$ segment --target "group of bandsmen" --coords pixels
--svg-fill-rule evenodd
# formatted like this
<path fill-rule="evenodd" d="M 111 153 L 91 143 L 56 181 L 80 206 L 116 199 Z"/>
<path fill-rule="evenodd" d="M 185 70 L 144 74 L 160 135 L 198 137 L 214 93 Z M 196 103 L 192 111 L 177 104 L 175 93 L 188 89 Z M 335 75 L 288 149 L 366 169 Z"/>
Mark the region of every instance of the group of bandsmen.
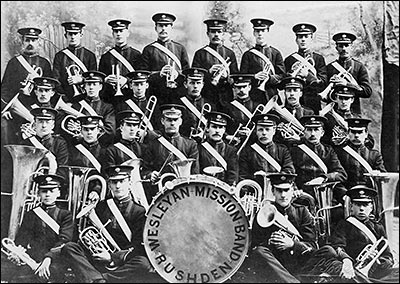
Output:
<path fill-rule="evenodd" d="M 336 33 L 333 37 L 339 57 L 327 65 L 324 57 L 313 50 L 312 41 L 317 28 L 308 22 L 292 26 L 298 50 L 284 59 L 280 51 L 271 45 L 268 33 L 274 22 L 263 18 L 250 19 L 256 45 L 244 53 L 239 64 L 234 52 L 222 44 L 226 19 L 205 19 L 209 43 L 195 52 L 191 65 L 184 45 L 170 39 L 176 16 L 166 13 L 156 13 L 153 17 L 157 39 L 140 51 L 128 45 L 130 21 L 123 19 L 108 21 L 115 45 L 102 55 L 98 65 L 94 53 L 81 45 L 85 23 L 63 22 L 67 46 L 55 55 L 53 64 L 37 54 L 41 29 L 31 27 L 18 29 L 22 42 L 22 53 L 8 61 L 1 85 L 2 113 L 2 145 L 19 144 L 45 148 L 48 171 L 35 178 L 41 203 L 25 215 L 15 241 L 17 245 L 28 246 L 30 255 L 40 263 L 34 274 L 43 280 L 53 279 L 61 270 L 56 265 L 67 259 L 79 282 L 139 282 L 150 279 L 160 281 L 146 256 L 142 243 L 146 209 L 158 192 L 157 183 L 164 173 L 173 171 L 167 163 L 190 159 L 190 173 L 212 175 L 232 186 L 245 179 L 254 179 L 264 188 L 270 188 L 276 208 L 295 227 L 295 231 L 278 230 L 273 226 L 264 228 L 254 220 L 249 260 L 267 280 L 292 283 L 301 281 L 301 275 L 327 275 L 348 280 L 373 277 L 393 280 L 393 257 L 388 246 L 366 275 L 357 270 L 357 257 L 365 246 L 386 235 L 384 227 L 372 219 L 377 192 L 373 182 L 365 174 L 385 170 L 381 154 L 373 148 L 374 140 L 368 131 L 369 118 L 361 117 L 360 98 L 369 98 L 372 93 L 367 70 L 363 64 L 352 57 L 351 51 L 357 36 L 348 32 Z M 103 189 L 100 182 L 92 181 L 89 187 L 88 199 L 98 203 L 94 209 L 101 223 L 118 245 L 118 250 L 90 251 L 77 236 L 75 218 L 70 211 L 55 204 L 58 197 L 71 198 L 68 183 L 68 166 L 88 167 L 107 180 L 107 188 Z M 336 206 L 331 215 L 332 234 L 321 241 L 315 228 L 315 211 L 321 208 L 313 189 L 324 184 L 332 185 L 332 205 L 349 206 L 350 216 L 346 216 L 342 207 Z M 144 199 L 134 193 L 140 186 L 145 195 Z M 253 175 L 260 171 L 266 172 L 266 179 Z M 132 171 L 136 171 L 137 182 L 132 181 Z M 102 190 L 106 191 L 104 199 L 100 197 Z M 2 164 L 8 160 L 2 154 Z"/>

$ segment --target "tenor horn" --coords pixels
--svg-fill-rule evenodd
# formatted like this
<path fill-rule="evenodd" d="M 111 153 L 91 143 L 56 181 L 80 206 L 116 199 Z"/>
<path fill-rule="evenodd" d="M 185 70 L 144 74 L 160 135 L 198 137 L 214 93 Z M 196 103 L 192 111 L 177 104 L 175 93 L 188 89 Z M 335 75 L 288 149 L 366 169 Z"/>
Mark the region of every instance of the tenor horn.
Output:
<path fill-rule="evenodd" d="M 250 179 L 246 179 L 239 182 L 236 186 L 233 194 L 237 197 L 245 212 L 245 213 L 249 220 L 249 228 L 251 228 L 254 220 L 255 215 L 261 207 L 263 201 L 262 198 L 263 194 L 263 190 L 259 184 L 255 181 Z"/>
<path fill-rule="evenodd" d="M 28 265 L 34 272 L 39 267 L 39 263 L 38 263 L 27 254 L 25 248 L 21 246 L 16 246 L 13 240 L 9 238 L 3 238 L 2 241 L 2 246 L 1 250 L 5 255 L 10 256 L 13 254 L 17 256 L 19 260 L 20 264 L 24 264 Z"/>
<path fill-rule="evenodd" d="M 71 64 L 73 65 L 66 67 L 65 66 L 68 77 L 77 76 L 81 76 L 81 70 L 79 66 L 75 64 Z M 79 91 L 78 86 L 74 85 L 72 85 L 74 93 L 74 97 L 78 96 L 82 94 L 83 93 Z"/>
<path fill-rule="evenodd" d="M 355 269 L 366 277 L 368 277 L 369 271 L 374 264 L 386 249 L 389 245 L 387 240 L 383 237 L 382 237 L 373 244 L 370 244 L 366 245 L 356 258 L 356 263 L 354 267 Z"/>
<path fill-rule="evenodd" d="M 12 204 L 11 213 L 9 221 L 9 226 L 8 237 L 13 240 L 14 240 L 19 228 L 19 222 L 24 209 L 24 203 L 29 189 L 32 183 L 30 179 L 31 174 L 37 169 L 39 163 L 45 156 L 48 151 L 46 150 L 30 146 L 18 145 L 5 145 L 4 147 L 10 152 L 13 162 L 13 178 L 12 193 L 6 193 L 2 192 L 2 195 L 12 195 Z"/>

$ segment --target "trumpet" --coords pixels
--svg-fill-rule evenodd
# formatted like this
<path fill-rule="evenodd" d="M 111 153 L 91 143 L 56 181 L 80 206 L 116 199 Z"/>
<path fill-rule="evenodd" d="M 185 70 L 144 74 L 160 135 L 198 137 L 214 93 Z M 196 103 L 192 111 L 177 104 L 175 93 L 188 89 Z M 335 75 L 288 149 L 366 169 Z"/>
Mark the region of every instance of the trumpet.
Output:
<path fill-rule="evenodd" d="M 166 77 L 166 86 L 169 88 L 177 88 L 177 84 L 175 81 L 175 80 L 178 76 L 178 73 L 175 67 L 175 62 L 169 58 L 168 59 L 168 63 L 167 65 L 171 66 L 171 70 L 168 73 Z"/>
<path fill-rule="evenodd" d="M 305 62 L 301 61 L 297 61 L 292 65 L 291 72 L 289 73 L 291 77 L 295 77 L 304 69 L 308 71 L 312 70 L 311 69 L 306 62 L 308 63 L 312 66 L 314 67 L 315 66 L 315 62 L 313 58 L 309 56 L 305 58 Z M 314 75 L 316 75 L 315 73 Z"/>
<path fill-rule="evenodd" d="M 263 72 L 267 72 L 265 73 L 269 74 L 273 67 L 272 63 L 266 63 L 264 67 Z M 267 78 L 260 82 L 260 83 L 257 88 L 262 91 L 265 91 L 265 86 L 269 78 Z"/>
<path fill-rule="evenodd" d="M 66 67 L 66 70 L 68 77 L 77 76 L 81 76 L 81 70 L 79 66 L 75 64 L 69 65 L 71 66 Z M 74 97 L 78 96 L 82 94 L 83 93 L 79 91 L 78 86 L 74 85 L 72 85 L 74 93 Z"/>
<path fill-rule="evenodd" d="M 24 87 L 22 89 L 22 93 L 29 96 L 29 95 L 33 89 L 34 85 L 33 79 L 38 77 L 42 77 L 43 73 L 43 71 L 41 67 L 40 66 L 36 67 L 36 65 L 33 65 L 33 69 L 35 73 L 29 73 L 26 78 L 22 83 L 22 84 Z"/>
<path fill-rule="evenodd" d="M 226 60 L 226 66 L 225 64 L 220 68 L 216 71 L 214 73 L 212 76 L 211 81 L 211 85 L 212 83 L 215 87 L 218 84 L 222 76 L 223 72 L 225 72 L 226 70 L 228 77 L 230 72 L 229 67 L 231 63 L 229 56 Z"/>
<path fill-rule="evenodd" d="M 197 127 L 191 129 L 190 138 L 201 138 L 201 140 L 203 140 L 204 132 L 205 127 L 206 129 L 206 124 L 202 121 L 204 118 L 205 114 L 211 112 L 211 105 L 208 103 L 204 103 L 202 107 L 201 112 L 198 123 Z"/>
<path fill-rule="evenodd" d="M 141 134 L 140 138 L 138 138 L 139 142 L 139 143 L 143 143 L 146 133 L 147 130 L 151 125 L 150 121 L 152 116 L 154 112 L 155 107 L 157 103 L 157 99 L 155 96 L 151 96 L 146 106 L 146 111 L 139 125 L 139 129 L 138 133 Z"/>
<path fill-rule="evenodd" d="M 6 255 L 9 257 L 13 254 L 17 256 L 19 260 L 20 265 L 28 265 L 34 272 L 39 266 L 39 264 L 26 253 L 26 249 L 20 245 L 16 246 L 13 240 L 9 238 L 3 238 L 2 241 L 2 246 L 1 251 Z"/>
<path fill-rule="evenodd" d="M 120 74 L 120 69 L 118 64 L 114 64 L 113 66 L 112 64 L 112 75 L 115 75 L 116 77 L 116 92 L 114 96 L 123 96 L 123 94 L 121 90 L 121 87 L 119 81 L 121 75 Z"/>
<path fill-rule="evenodd" d="M 382 237 L 373 244 L 370 244 L 366 245 L 362 251 L 359 254 L 356 259 L 355 269 L 362 274 L 367 277 L 368 277 L 368 275 L 369 271 L 375 262 L 379 261 L 378 259 L 386 249 L 388 246 L 388 241 L 383 237 Z"/>

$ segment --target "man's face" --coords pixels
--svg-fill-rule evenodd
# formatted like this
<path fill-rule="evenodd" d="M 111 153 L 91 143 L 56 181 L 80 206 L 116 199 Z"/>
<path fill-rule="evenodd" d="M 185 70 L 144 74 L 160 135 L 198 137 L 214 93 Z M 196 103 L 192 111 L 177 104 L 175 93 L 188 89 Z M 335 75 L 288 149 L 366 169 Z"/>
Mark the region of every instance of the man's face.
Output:
<path fill-rule="evenodd" d="M 222 125 L 219 125 L 214 123 L 210 123 L 208 129 L 207 127 L 206 132 L 207 140 L 209 140 L 215 142 L 223 141 L 222 140 L 223 136 L 226 130 L 226 127 Z"/>
<path fill-rule="evenodd" d="M 100 130 L 98 126 L 82 126 L 81 131 L 84 141 L 88 143 L 92 143 L 96 141 L 97 141 Z"/>
<path fill-rule="evenodd" d="M 242 84 L 238 85 L 239 86 L 234 85 L 233 90 L 234 98 L 244 99 L 248 97 L 249 97 L 249 93 L 251 89 L 251 87 L 250 83 L 244 83 L 246 84 Z"/>
<path fill-rule="evenodd" d="M 296 35 L 296 42 L 300 50 L 305 50 L 311 48 L 312 41 L 313 37 L 314 36 L 310 33 L 311 34 L 300 34 Z"/>
<path fill-rule="evenodd" d="M 125 177 L 127 178 L 115 179 L 110 179 L 108 180 L 108 184 L 113 196 L 118 200 L 120 200 L 128 196 L 130 191 L 131 182 L 130 181 L 130 177 Z"/>
<path fill-rule="evenodd" d="M 54 89 L 44 88 L 40 87 L 36 87 L 34 93 L 35 91 L 35 94 L 39 103 L 44 104 L 50 102 L 51 97 L 55 94 L 55 93 Z"/>
<path fill-rule="evenodd" d="M 337 100 L 336 100 L 338 107 L 339 110 L 344 111 L 349 111 L 353 102 L 354 102 L 354 97 L 350 97 L 346 96 L 337 95 Z"/>
<path fill-rule="evenodd" d="M 22 44 L 22 52 L 25 53 L 29 55 L 36 54 L 38 51 L 39 44 L 39 40 L 40 39 L 36 38 L 23 37 Z"/>
<path fill-rule="evenodd" d="M 319 144 L 321 139 L 324 134 L 324 132 L 323 127 L 319 126 L 320 127 L 305 127 L 304 134 L 305 139 L 310 143 L 313 144 Z"/>
<path fill-rule="evenodd" d="M 224 33 L 222 29 L 220 30 L 211 30 L 207 31 L 207 35 L 209 39 L 210 43 L 215 44 L 222 44 L 223 37 Z"/>
<path fill-rule="evenodd" d="M 169 135 L 173 135 L 179 133 L 179 129 L 182 123 L 182 118 L 172 118 L 162 117 L 161 120 L 161 122 L 164 127 L 165 133 Z"/>
<path fill-rule="evenodd" d="M 42 138 L 43 137 L 51 133 L 52 133 L 53 129 L 54 129 L 55 123 L 54 119 L 47 119 L 35 118 L 35 121 L 33 125 L 35 131 L 38 137 Z"/>
<path fill-rule="evenodd" d="M 291 201 L 293 196 L 294 188 L 295 187 L 291 186 L 287 189 L 277 188 L 273 186 L 272 185 L 272 190 L 273 194 L 275 197 L 275 202 L 281 206 L 281 207 L 285 207 L 289 205 Z"/>
<path fill-rule="evenodd" d="M 354 145 L 364 145 L 365 143 L 365 141 L 368 135 L 368 131 L 364 128 L 360 130 L 350 129 L 349 130 L 349 138 L 350 142 Z"/>
<path fill-rule="evenodd" d="M 155 31 L 157 32 L 158 37 L 161 41 L 165 41 L 169 39 L 171 37 L 172 29 L 172 24 L 157 23 L 155 27 Z"/>
<path fill-rule="evenodd" d="M 112 35 L 114 39 L 115 45 L 119 46 L 123 46 L 127 44 L 127 42 L 129 35 L 130 34 L 128 29 L 116 29 L 112 30 Z"/>
<path fill-rule="evenodd" d="M 256 43 L 256 44 L 263 45 L 267 42 L 267 37 L 269 33 L 269 28 L 264 28 L 266 29 L 254 29 L 253 31 L 253 35 L 255 39 Z"/>
<path fill-rule="evenodd" d="M 60 195 L 60 191 L 59 187 L 55 187 L 53 188 L 39 189 L 38 194 L 41 201 L 44 205 L 50 205 L 54 204 L 56 200 Z"/>
<path fill-rule="evenodd" d="M 120 127 L 121 133 L 121 137 L 126 140 L 131 141 L 136 138 L 137 133 L 139 126 L 139 124 L 125 121 Z"/>
<path fill-rule="evenodd" d="M 101 90 L 103 86 L 100 82 L 87 82 L 83 84 L 88 97 L 93 98 L 99 97 L 99 93 Z"/>
<path fill-rule="evenodd" d="M 276 131 L 276 127 L 274 126 L 269 126 L 257 125 L 256 128 L 256 132 L 257 138 L 260 143 L 264 145 L 272 141 Z"/>
<path fill-rule="evenodd" d="M 204 85 L 204 84 L 203 80 L 195 80 L 188 78 L 184 83 L 185 88 L 187 89 L 187 93 L 189 97 L 195 98 L 200 96 L 201 91 Z"/>
<path fill-rule="evenodd" d="M 82 37 L 83 37 L 83 32 L 81 31 L 79 32 L 67 32 L 65 33 L 65 37 L 67 41 L 68 46 L 75 47 L 80 45 Z"/>
<path fill-rule="evenodd" d="M 300 99 L 302 95 L 302 89 L 299 87 L 286 87 L 285 90 L 286 102 L 287 100 L 288 105 L 292 106 L 296 106 L 300 104 Z"/>
<path fill-rule="evenodd" d="M 130 84 L 130 88 L 132 89 L 133 95 L 133 96 L 137 98 L 141 98 L 145 97 L 146 91 L 147 90 L 149 86 L 148 82 L 144 81 L 140 81 L 136 82 L 132 81 Z"/>
<path fill-rule="evenodd" d="M 338 51 L 339 57 L 345 59 L 345 58 L 349 58 L 351 55 L 353 47 L 353 45 L 349 43 L 337 43 L 336 46 L 336 50 Z"/>
<path fill-rule="evenodd" d="M 373 210 L 373 204 L 371 200 L 371 202 L 361 201 L 353 201 L 351 202 L 350 211 L 350 215 L 356 217 L 358 220 L 363 221 L 369 218 L 369 217 Z"/>

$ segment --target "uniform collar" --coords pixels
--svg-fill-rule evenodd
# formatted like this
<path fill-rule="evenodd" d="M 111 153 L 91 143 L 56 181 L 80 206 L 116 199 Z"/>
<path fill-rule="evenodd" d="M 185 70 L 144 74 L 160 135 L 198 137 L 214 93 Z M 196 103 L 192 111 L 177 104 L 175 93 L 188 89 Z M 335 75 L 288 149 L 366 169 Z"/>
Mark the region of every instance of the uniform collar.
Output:
<path fill-rule="evenodd" d="M 166 131 L 162 131 L 164 137 L 168 139 L 166 140 L 170 140 L 177 139 L 179 136 L 180 138 L 180 134 L 179 132 L 173 135 L 174 136 L 170 136 L 166 133 L 164 132 Z"/>
<path fill-rule="evenodd" d="M 119 200 L 115 198 L 113 198 L 115 203 L 116 203 L 117 206 L 121 206 L 131 201 L 132 199 L 131 195 L 129 193 L 128 196 L 125 197 Z"/>
<path fill-rule="evenodd" d="M 116 49 L 118 51 L 124 50 L 128 49 L 129 45 L 126 43 L 126 44 L 122 46 L 117 46 L 117 45 L 113 48 Z"/>
<path fill-rule="evenodd" d="M 278 211 L 282 214 L 287 215 L 288 213 L 289 212 L 290 212 L 292 205 L 291 207 L 291 203 L 285 207 L 280 206 L 278 203 L 274 202 L 274 204 Z"/>
<path fill-rule="evenodd" d="M 98 146 L 99 144 L 98 140 L 95 141 L 91 143 L 86 143 L 88 142 L 84 141 L 82 143 L 85 147 L 91 149 L 89 148 L 94 148 Z"/>
<path fill-rule="evenodd" d="M 133 99 L 138 102 L 141 102 L 146 101 L 147 97 L 146 99 L 146 96 L 144 96 L 140 98 L 136 97 L 137 96 L 132 95 L 132 99 Z"/>
<path fill-rule="evenodd" d="M 40 142 L 43 141 L 49 140 L 52 136 L 51 132 L 50 134 L 48 134 L 40 138 L 39 136 L 36 136 Z"/>
<path fill-rule="evenodd" d="M 320 142 L 317 144 L 313 144 L 309 142 L 306 140 L 304 140 L 304 142 L 306 145 L 307 146 L 311 149 L 314 150 L 320 147 L 321 147 L 321 142 Z"/>
<path fill-rule="evenodd" d="M 250 99 L 250 96 L 247 96 L 247 97 L 243 99 L 237 98 L 235 99 L 239 102 L 242 103 L 242 104 L 247 102 L 250 101 L 251 97 Z"/>
<path fill-rule="evenodd" d="M 263 50 L 264 48 L 268 48 L 268 44 L 267 43 L 263 45 L 259 44 L 257 44 L 255 45 L 255 49 L 259 50 Z"/>
<path fill-rule="evenodd" d="M 85 99 L 87 102 L 93 102 L 100 101 L 100 97 L 98 96 L 93 98 L 91 97 L 86 96 Z"/>
<path fill-rule="evenodd" d="M 37 51 L 36 53 L 32 54 L 30 54 L 22 53 L 23 57 L 30 58 L 31 58 L 35 57 L 39 55 Z"/>
<path fill-rule="evenodd" d="M 209 43 L 209 45 L 212 49 L 216 50 L 220 47 L 222 47 L 222 43 L 218 44 L 213 43 Z"/>
<path fill-rule="evenodd" d="M 158 38 L 156 42 L 162 45 L 166 45 L 168 43 L 173 42 L 171 41 L 173 40 L 169 39 L 165 41 L 162 41 L 159 39 Z"/>
<path fill-rule="evenodd" d="M 82 48 L 82 45 L 81 44 L 77 46 L 69 46 L 66 48 L 72 51 L 78 50 Z"/>
<path fill-rule="evenodd" d="M 55 208 L 56 206 L 55 202 L 54 204 L 46 205 L 42 203 L 41 206 L 43 209 L 47 211 L 48 210 L 52 208 Z"/>
<path fill-rule="evenodd" d="M 299 53 L 302 57 L 306 58 L 304 57 L 310 56 L 310 57 L 312 56 L 312 52 L 310 48 L 308 49 L 302 50 L 298 50 L 298 55 Z"/>

